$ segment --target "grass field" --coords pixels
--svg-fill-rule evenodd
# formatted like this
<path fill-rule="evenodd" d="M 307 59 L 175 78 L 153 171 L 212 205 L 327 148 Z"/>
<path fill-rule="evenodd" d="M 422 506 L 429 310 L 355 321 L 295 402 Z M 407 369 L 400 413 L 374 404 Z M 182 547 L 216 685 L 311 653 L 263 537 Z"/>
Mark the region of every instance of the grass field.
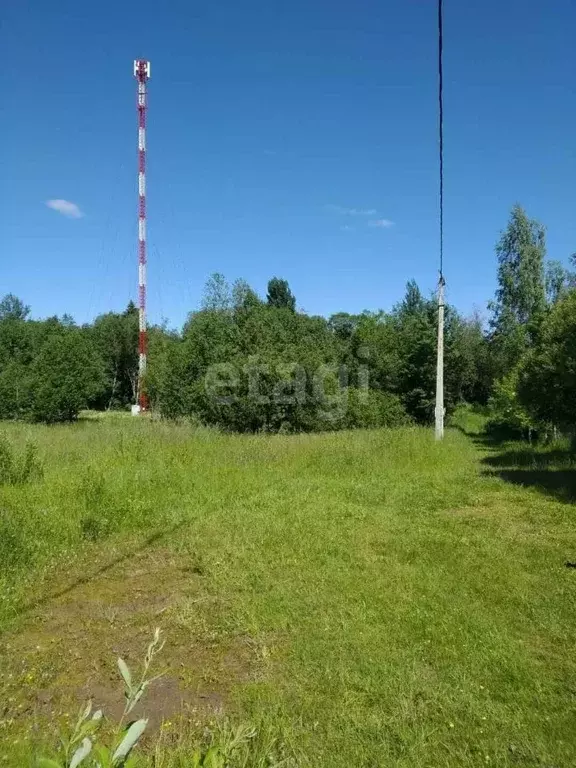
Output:
<path fill-rule="evenodd" d="M 67 719 L 89 695 L 113 715 L 122 703 L 114 665 L 118 654 L 136 664 L 156 625 L 167 638 L 160 664 L 165 674 L 151 689 L 143 708 L 152 716 L 145 765 L 186 766 L 190 748 L 209 725 L 219 739 L 239 723 L 257 727 L 257 735 L 233 756 L 231 766 L 292 765 L 319 768 L 485 766 L 560 768 L 576 765 L 576 572 L 564 563 L 576 560 L 573 466 L 559 448 L 542 452 L 522 446 L 492 446 L 452 429 L 438 446 L 427 429 L 412 429 L 299 436 L 233 436 L 134 419 L 107 419 L 54 428 L 3 425 L 0 429 L 19 451 L 32 439 L 45 472 L 26 483 L 0 485 L 0 750 L 5 765 L 33 765 L 33 754 L 47 753 Z"/>

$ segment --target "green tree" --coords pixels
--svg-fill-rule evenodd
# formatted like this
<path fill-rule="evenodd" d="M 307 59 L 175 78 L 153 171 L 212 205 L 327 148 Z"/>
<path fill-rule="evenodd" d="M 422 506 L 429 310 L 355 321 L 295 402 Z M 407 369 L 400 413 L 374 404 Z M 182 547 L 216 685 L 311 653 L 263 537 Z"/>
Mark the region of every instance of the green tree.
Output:
<path fill-rule="evenodd" d="M 34 349 L 40 329 L 40 324 L 26 321 L 9 316 L 0 321 L 0 370 L 11 361 L 17 361 L 24 364 L 28 364 L 31 360 L 34 354 Z"/>
<path fill-rule="evenodd" d="M 545 285 L 547 302 L 549 306 L 554 305 L 566 292 L 574 279 L 574 275 L 557 260 L 548 260 L 545 266 Z"/>
<path fill-rule="evenodd" d="M 150 334 L 149 357 L 149 362 L 147 370 L 147 389 L 153 407 L 166 418 L 174 419 L 191 415 L 196 411 L 192 397 L 196 380 L 191 377 L 190 370 L 190 361 L 186 353 L 185 344 L 177 334 L 161 332 L 157 329 L 152 329 Z"/>
<path fill-rule="evenodd" d="M 432 418 L 435 398 L 437 330 L 437 300 L 424 298 L 416 283 L 411 281 L 407 284 L 404 299 L 395 307 L 390 315 L 383 313 L 365 313 L 360 317 L 350 346 L 355 358 L 358 374 L 368 369 L 370 388 L 385 392 L 393 392 L 399 396 L 409 415 L 420 423 L 428 423 Z M 445 402 L 448 413 L 460 402 L 487 402 L 493 378 L 488 346 L 479 317 L 468 320 L 461 318 L 454 308 L 447 304 L 445 315 Z"/>
<path fill-rule="evenodd" d="M 398 392 L 408 413 L 420 423 L 426 423 L 431 420 L 433 413 L 435 393 L 436 365 L 437 309 L 434 300 L 425 300 L 414 280 L 406 285 L 406 293 L 402 302 L 393 309 L 393 325 L 395 330 L 398 359 Z M 446 314 L 446 325 L 449 326 L 449 313 L 447 309 Z M 446 349 L 448 350 L 448 333 L 446 333 Z"/>
<path fill-rule="evenodd" d="M 235 311 L 247 310 L 253 307 L 259 306 L 262 302 L 258 295 L 244 279 L 240 278 L 233 283 L 231 294 L 232 304 Z"/>
<path fill-rule="evenodd" d="M 85 336 L 77 329 L 70 329 L 60 333 L 54 333 L 47 339 L 30 367 L 29 386 L 29 414 L 32 420 L 50 423 L 75 420 L 79 412 L 105 388 L 105 374 L 103 361 Z"/>
<path fill-rule="evenodd" d="M 559 426 L 571 433 L 576 425 L 576 290 L 571 290 L 557 301 L 543 323 L 538 341 L 524 361 L 519 373 L 518 394 L 520 400 L 535 420 Z"/>
<path fill-rule="evenodd" d="M 296 310 L 296 298 L 292 293 L 286 280 L 274 277 L 268 282 L 267 291 L 267 302 L 269 306 L 279 308 L 286 308 L 292 311 Z"/>
<path fill-rule="evenodd" d="M 222 311 L 229 310 L 232 305 L 232 297 L 230 287 L 223 274 L 219 273 L 213 273 L 207 281 L 204 290 L 202 305 L 202 309 L 207 310 L 218 310 Z"/>
<path fill-rule="evenodd" d="M 487 430 L 501 437 L 530 438 L 537 424 L 530 415 L 529 411 L 525 406 L 518 392 L 521 372 L 521 363 L 500 380 L 496 382 L 493 393 L 489 401 L 489 406 L 491 415 L 487 425 Z"/>
<path fill-rule="evenodd" d="M 29 367 L 14 359 L 0 367 L 0 420 L 24 419 L 29 409 L 30 389 L 28 378 L 30 374 Z"/>
<path fill-rule="evenodd" d="M 329 327 L 337 337 L 343 341 L 347 341 L 352 338 L 354 332 L 358 326 L 359 316 L 352 315 L 346 312 L 341 312 L 331 315 L 328 321 Z"/>
<path fill-rule="evenodd" d="M 30 313 L 30 307 L 26 306 L 19 298 L 12 294 L 6 294 L 0 302 L 0 321 L 7 320 L 7 319 L 23 321 L 27 319 Z"/>
<path fill-rule="evenodd" d="M 214 274 L 207 283 L 202 310 L 189 314 L 181 334 L 159 327 L 150 328 L 147 390 L 154 406 L 167 417 L 191 417 L 237 431 L 303 431 L 392 425 L 410 418 L 426 423 L 432 415 L 435 381 L 437 309 L 435 300 L 424 298 L 414 280 L 408 284 L 404 300 L 390 312 L 337 313 L 328 320 L 296 311 L 296 302 L 286 280 L 270 279 L 265 303 L 244 280 L 236 280 L 231 288 L 223 275 Z M 138 312 L 132 301 L 123 313 L 109 312 L 79 329 L 68 315 L 37 321 L 28 319 L 28 309 L 10 295 L 0 305 L 0 418 L 30 418 L 52 421 L 75 419 L 79 409 L 86 406 L 102 408 L 120 407 L 134 401 L 137 375 Z M 446 401 L 448 408 L 462 400 L 486 400 L 489 376 L 485 341 L 480 321 L 465 321 L 449 306 L 446 313 Z"/>
<path fill-rule="evenodd" d="M 352 380 L 359 384 L 359 379 L 367 379 L 370 389 L 400 393 L 401 346 L 397 323 L 393 315 L 388 315 L 383 312 L 366 312 L 359 316 L 352 336 L 350 340 L 349 354 L 342 360 L 348 364 L 353 372 Z"/>
<path fill-rule="evenodd" d="M 495 299 L 490 305 L 493 315 L 491 323 L 493 331 L 493 344 L 500 376 L 504 375 L 515 367 L 528 347 L 535 337 L 546 308 L 544 266 L 545 250 L 545 232 L 543 226 L 536 221 L 530 219 L 519 205 L 514 205 L 506 230 L 502 234 L 496 248 L 498 263 L 498 286 Z"/>
<path fill-rule="evenodd" d="M 91 335 L 104 362 L 106 371 L 107 385 L 95 406 L 109 409 L 113 407 L 122 407 L 135 402 L 138 373 L 138 340 L 139 332 L 138 311 L 131 301 L 123 313 L 111 312 L 97 317 L 91 330 Z"/>
<path fill-rule="evenodd" d="M 544 266 L 545 250 L 545 232 L 543 226 L 536 221 L 529 219 L 525 212 L 518 204 L 512 210 L 507 228 L 502 234 L 496 248 L 498 260 L 498 285 L 495 307 L 496 323 L 501 312 L 511 312 L 516 322 L 527 324 L 542 315 L 545 307 Z"/>
<path fill-rule="evenodd" d="M 476 314 L 469 318 L 461 318 L 452 307 L 448 307 L 446 314 L 445 374 L 444 376 L 448 410 L 460 402 L 486 405 L 492 391 L 494 380 L 493 364 L 488 341 L 484 332 L 481 318 Z"/>
<path fill-rule="evenodd" d="M 21 418 L 26 410 L 26 382 L 30 363 L 34 356 L 39 323 L 27 320 L 30 310 L 15 295 L 9 294 L 0 301 L 0 418 L 5 419 Z"/>

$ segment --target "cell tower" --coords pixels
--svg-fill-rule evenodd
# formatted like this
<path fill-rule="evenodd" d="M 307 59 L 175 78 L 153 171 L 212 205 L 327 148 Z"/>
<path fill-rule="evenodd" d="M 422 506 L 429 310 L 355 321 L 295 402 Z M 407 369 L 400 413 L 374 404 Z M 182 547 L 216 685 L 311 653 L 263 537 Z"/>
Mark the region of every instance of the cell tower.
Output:
<path fill-rule="evenodd" d="M 138 304 L 139 312 L 139 361 L 137 391 L 137 403 L 132 412 L 137 413 L 147 410 L 148 402 L 144 383 L 147 359 L 147 341 L 146 296 L 147 279 L 146 274 L 147 261 L 146 238 L 146 122 L 147 100 L 147 82 L 150 76 L 150 61 L 138 59 L 134 61 L 134 75 L 138 81 L 137 94 L 138 136 L 138 269 L 139 280 L 138 289 L 139 300 Z"/>

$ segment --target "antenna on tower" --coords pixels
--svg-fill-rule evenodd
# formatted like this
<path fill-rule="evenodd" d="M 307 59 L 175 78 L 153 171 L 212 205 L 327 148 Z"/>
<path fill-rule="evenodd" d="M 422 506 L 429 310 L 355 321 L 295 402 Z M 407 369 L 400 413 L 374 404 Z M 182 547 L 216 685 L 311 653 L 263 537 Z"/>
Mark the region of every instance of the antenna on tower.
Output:
<path fill-rule="evenodd" d="M 150 61 L 138 59 L 134 61 L 134 75 L 137 81 L 138 149 L 138 277 L 139 342 L 138 346 L 139 358 L 136 404 L 132 408 L 132 413 L 137 414 L 148 409 L 148 400 L 145 388 L 145 376 L 147 360 L 147 340 L 146 298 L 147 282 L 146 270 L 147 264 L 146 233 L 146 138 L 147 82 L 150 76 Z"/>

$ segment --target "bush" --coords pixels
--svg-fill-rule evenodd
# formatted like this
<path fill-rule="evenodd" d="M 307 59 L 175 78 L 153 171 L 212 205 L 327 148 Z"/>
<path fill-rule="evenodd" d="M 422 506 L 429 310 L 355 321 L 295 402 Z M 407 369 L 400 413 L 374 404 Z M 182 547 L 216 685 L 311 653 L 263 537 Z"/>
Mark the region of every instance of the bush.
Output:
<path fill-rule="evenodd" d="M 103 390 L 105 381 L 103 362 L 94 352 L 88 342 L 77 329 L 70 329 L 63 332 L 55 333 L 48 338 L 31 367 L 30 388 L 30 404 L 29 415 L 32 420 L 53 423 L 75 420 L 81 410 Z"/>
<path fill-rule="evenodd" d="M 539 426 L 530 416 L 520 401 L 517 393 L 519 370 L 518 367 L 494 385 L 494 393 L 488 404 L 489 416 L 486 426 L 487 433 L 500 439 L 530 439 Z"/>
<path fill-rule="evenodd" d="M 43 471 L 42 466 L 37 457 L 37 447 L 31 443 L 27 444 L 22 454 L 18 455 L 11 444 L 5 436 L 0 435 L 0 485 L 5 484 L 12 484 L 10 485 L 22 484 L 34 479 L 41 477 Z"/>
<path fill-rule="evenodd" d="M 466 434 L 473 435 L 477 435 L 485 431 L 489 413 L 488 408 L 485 406 L 462 403 L 456 407 L 454 411 L 449 418 L 449 425 L 461 430 Z"/>
<path fill-rule="evenodd" d="M 348 406 L 344 424 L 345 428 L 360 428 L 397 427 L 409 424 L 411 420 L 398 396 L 390 393 L 371 390 L 361 390 L 354 388 L 348 388 Z"/>
<path fill-rule="evenodd" d="M 43 472 L 42 466 L 37 457 L 37 447 L 30 442 L 19 455 L 5 436 L 0 434 L 0 485 L 17 485 L 26 483 L 42 476 Z M 32 554 L 29 542 L 26 535 L 23 531 L 21 520 L 8 508 L 3 508 L 0 512 L 0 562 L 3 569 L 9 569 L 30 561 Z"/>
<path fill-rule="evenodd" d="M 567 432 L 573 432 L 576 421 L 576 290 L 571 290 L 568 294 L 557 302 L 543 321 L 538 339 L 534 347 L 522 362 L 518 378 L 518 395 L 523 405 L 533 418 L 539 422 L 556 425 Z"/>

